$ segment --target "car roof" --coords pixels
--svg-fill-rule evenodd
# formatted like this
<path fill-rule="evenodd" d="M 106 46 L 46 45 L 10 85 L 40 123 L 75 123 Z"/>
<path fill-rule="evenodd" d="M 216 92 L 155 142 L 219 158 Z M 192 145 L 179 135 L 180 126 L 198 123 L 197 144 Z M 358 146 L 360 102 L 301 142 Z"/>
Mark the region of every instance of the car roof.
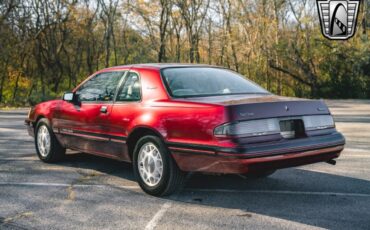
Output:
<path fill-rule="evenodd" d="M 124 69 L 133 68 L 146 68 L 160 70 L 165 68 L 184 67 L 205 67 L 218 68 L 222 68 L 224 67 L 215 66 L 204 64 L 200 64 L 180 63 L 145 63 L 143 64 L 137 64 L 125 65 L 115 66 L 104 69 L 105 71 L 110 70 Z"/>

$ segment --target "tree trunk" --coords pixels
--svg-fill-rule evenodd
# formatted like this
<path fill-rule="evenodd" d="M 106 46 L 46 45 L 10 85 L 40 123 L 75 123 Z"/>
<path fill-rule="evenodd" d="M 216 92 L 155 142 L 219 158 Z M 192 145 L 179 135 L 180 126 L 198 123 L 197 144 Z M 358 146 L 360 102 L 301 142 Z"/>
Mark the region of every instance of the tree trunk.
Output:
<path fill-rule="evenodd" d="M 189 52 L 189 57 L 190 63 L 194 63 L 194 59 L 195 45 L 196 47 L 195 42 L 194 36 L 191 29 L 189 32 L 189 43 L 190 47 Z"/>
<path fill-rule="evenodd" d="M 209 20 L 208 29 L 208 64 L 211 65 L 212 63 L 212 20 Z"/>
<path fill-rule="evenodd" d="M 119 65 L 118 64 L 117 51 L 116 43 L 116 39 L 114 34 L 114 30 L 112 26 L 112 32 L 111 30 L 112 34 L 113 47 L 115 62 L 115 66 Z"/>
<path fill-rule="evenodd" d="M 225 8 L 224 10 L 224 14 L 226 18 L 226 22 L 228 34 L 229 42 L 231 43 L 232 53 L 235 69 L 238 73 L 239 71 L 239 66 L 238 61 L 236 48 L 234 43 L 233 34 L 231 26 L 231 16 L 232 18 L 231 11 L 232 5 L 230 0 L 228 0 L 228 10 L 227 14 Z"/>
<path fill-rule="evenodd" d="M 169 20 L 170 13 L 169 12 L 169 2 L 166 0 L 161 0 L 160 2 L 161 6 L 161 10 L 159 27 L 160 41 L 160 45 L 158 55 L 158 62 L 164 62 L 167 60 L 166 55 L 166 41 L 167 27 Z"/>
<path fill-rule="evenodd" d="M 106 50 L 105 65 L 106 68 L 109 67 L 110 53 L 110 31 L 109 31 L 110 29 L 108 24 L 108 29 L 107 29 L 108 31 L 106 32 L 105 45 Z"/>
<path fill-rule="evenodd" d="M 181 58 L 181 47 L 180 45 L 181 39 L 179 31 L 176 35 L 176 58 L 177 62 L 180 62 Z"/>
<path fill-rule="evenodd" d="M 3 90 L 6 76 L 7 72 L 5 70 L 2 75 L 1 81 L 0 84 L 0 104 L 3 100 Z"/>
<path fill-rule="evenodd" d="M 15 100 L 19 85 L 19 79 L 21 75 L 21 73 L 18 73 L 16 78 L 14 90 L 13 89 L 12 104 L 16 103 L 15 102 Z"/>
<path fill-rule="evenodd" d="M 2 76 L 0 84 L 0 104 L 3 100 L 3 91 L 6 77 L 7 77 L 8 70 L 7 69 L 8 67 L 8 63 L 9 59 L 8 58 L 5 62 L 4 68 L 2 74 Z"/>
<path fill-rule="evenodd" d="M 279 26 L 280 22 L 278 13 L 279 9 L 278 5 L 277 0 L 274 0 L 274 7 L 275 25 L 275 46 L 277 47 L 279 44 L 280 39 L 279 30 Z M 275 71 L 275 77 L 277 80 L 277 93 L 278 95 L 282 95 L 282 77 L 279 71 Z M 279 66 L 279 55 L 276 49 L 275 52 L 275 66 Z"/>
<path fill-rule="evenodd" d="M 200 59 L 199 46 L 199 38 L 197 34 L 196 38 L 195 47 L 195 57 L 196 63 L 200 63 Z"/>
<path fill-rule="evenodd" d="M 35 87 L 35 83 L 32 83 L 31 87 L 27 95 L 26 101 L 24 102 L 28 102 L 32 107 L 33 102 L 31 102 L 31 96 L 33 91 Z"/>
<path fill-rule="evenodd" d="M 24 53 L 22 54 L 21 55 L 20 66 L 19 70 L 20 69 L 18 73 L 16 78 L 15 85 L 12 98 L 12 103 L 14 104 L 16 97 L 17 92 L 19 87 L 19 80 L 22 74 L 23 68 L 24 61 L 26 57 L 26 54 Z M 28 62 L 27 64 L 26 73 L 28 70 Z"/>
<path fill-rule="evenodd" d="M 161 42 L 158 55 L 158 61 L 159 63 L 164 62 L 166 62 L 166 58 L 165 45 L 163 41 L 161 41 Z"/>

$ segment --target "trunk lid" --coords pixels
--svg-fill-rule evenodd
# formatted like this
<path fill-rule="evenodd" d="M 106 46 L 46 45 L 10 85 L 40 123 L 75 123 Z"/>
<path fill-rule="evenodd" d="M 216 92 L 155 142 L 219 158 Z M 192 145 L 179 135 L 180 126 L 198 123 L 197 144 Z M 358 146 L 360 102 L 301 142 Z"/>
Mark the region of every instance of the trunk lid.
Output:
<path fill-rule="evenodd" d="M 255 94 L 251 95 L 235 95 L 210 97 L 187 98 L 182 100 L 187 101 L 205 103 L 222 105 L 226 107 L 231 121 L 236 121 L 249 120 L 279 117 L 292 117 L 306 115 L 319 115 L 330 114 L 330 112 L 323 100 L 310 100 L 297 98 L 277 96 L 275 95 L 264 95 Z"/>

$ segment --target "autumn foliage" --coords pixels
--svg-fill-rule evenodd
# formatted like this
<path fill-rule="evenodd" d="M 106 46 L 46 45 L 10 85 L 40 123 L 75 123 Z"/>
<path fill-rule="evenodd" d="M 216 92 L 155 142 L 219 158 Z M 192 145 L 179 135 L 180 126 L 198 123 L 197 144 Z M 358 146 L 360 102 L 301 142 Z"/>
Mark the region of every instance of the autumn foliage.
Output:
<path fill-rule="evenodd" d="M 366 2 L 361 4 L 356 35 L 348 41 L 331 41 L 321 35 L 315 0 L 310 0 L 132 0 L 49 0 L 2 0 L 0 4 L 0 105 L 24 105 L 58 97 L 64 92 L 73 88 L 82 80 L 97 70 L 110 66 L 137 63 L 161 62 L 203 63 L 228 67 L 237 71 L 276 94 L 302 97 L 347 98 L 370 98 L 370 47 L 368 21 L 368 7 Z"/>

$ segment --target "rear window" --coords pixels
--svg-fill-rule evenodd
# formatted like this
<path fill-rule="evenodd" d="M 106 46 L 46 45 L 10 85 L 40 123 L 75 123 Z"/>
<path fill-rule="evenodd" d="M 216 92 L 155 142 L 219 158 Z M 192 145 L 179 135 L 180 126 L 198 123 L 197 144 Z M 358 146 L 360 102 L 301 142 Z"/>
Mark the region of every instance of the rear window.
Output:
<path fill-rule="evenodd" d="M 163 79 L 171 96 L 176 97 L 191 97 L 214 96 L 245 94 L 269 94 L 269 92 L 252 82 L 246 79 L 242 76 L 232 71 L 220 68 L 202 67 L 186 67 L 184 68 L 166 68 L 161 71 Z"/>

